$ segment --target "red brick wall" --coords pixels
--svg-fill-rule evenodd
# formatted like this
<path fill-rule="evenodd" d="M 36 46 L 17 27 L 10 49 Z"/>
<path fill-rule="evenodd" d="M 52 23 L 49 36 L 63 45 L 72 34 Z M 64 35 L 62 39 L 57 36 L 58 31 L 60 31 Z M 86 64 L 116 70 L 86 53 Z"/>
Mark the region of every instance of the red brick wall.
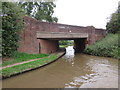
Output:
<path fill-rule="evenodd" d="M 58 50 L 59 46 L 59 45 L 57 40 L 47 40 L 39 39 L 39 53 L 52 53 Z"/>
<path fill-rule="evenodd" d="M 36 23 L 32 21 L 34 20 L 33 19 L 25 18 L 25 26 L 24 30 L 21 31 L 20 35 L 19 46 L 18 51 L 28 53 L 40 53 L 38 52 L 39 48 L 38 45 L 39 47 L 38 41 L 36 37 L 36 29 L 34 28 L 36 28 L 34 24 Z"/>
<path fill-rule="evenodd" d="M 71 33 L 69 32 L 74 33 L 88 33 L 89 35 L 88 39 L 87 37 L 88 43 L 88 45 L 93 44 L 96 40 L 100 40 L 101 38 L 105 36 L 105 30 L 101 29 L 97 29 L 92 26 L 85 27 L 77 26 L 68 25 L 62 24 L 50 23 L 46 22 L 42 22 L 38 21 L 35 19 L 25 16 L 24 19 L 25 23 L 25 27 L 24 30 L 22 30 L 20 34 L 21 38 L 19 42 L 19 46 L 18 50 L 22 52 L 31 53 L 40 53 L 39 48 L 39 44 L 40 44 L 46 48 L 41 48 L 41 53 L 45 53 L 48 52 L 48 53 L 56 51 L 56 50 L 58 47 L 57 43 L 56 41 L 52 41 L 38 40 L 36 36 L 36 31 L 47 32 L 66 32 Z"/>

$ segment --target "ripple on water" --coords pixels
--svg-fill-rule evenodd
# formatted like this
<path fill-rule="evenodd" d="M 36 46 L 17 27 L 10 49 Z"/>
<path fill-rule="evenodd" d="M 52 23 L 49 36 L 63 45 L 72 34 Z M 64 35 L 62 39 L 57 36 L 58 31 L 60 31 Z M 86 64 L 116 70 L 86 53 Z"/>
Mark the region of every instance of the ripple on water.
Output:
<path fill-rule="evenodd" d="M 74 54 L 74 52 L 73 47 L 68 47 L 65 56 L 64 56 L 55 62 L 42 68 L 34 70 L 30 72 L 19 75 L 15 77 L 4 80 L 3 81 L 3 87 L 6 88 L 65 88 L 104 88 L 117 88 L 118 86 L 118 64 L 117 60 L 112 59 L 108 58 L 92 56 L 91 55 L 79 54 Z"/>

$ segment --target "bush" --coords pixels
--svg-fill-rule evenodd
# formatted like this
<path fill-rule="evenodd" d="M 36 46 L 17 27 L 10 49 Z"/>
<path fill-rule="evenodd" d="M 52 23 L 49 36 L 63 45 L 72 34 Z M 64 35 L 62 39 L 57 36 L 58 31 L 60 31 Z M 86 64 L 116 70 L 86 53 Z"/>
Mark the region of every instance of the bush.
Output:
<path fill-rule="evenodd" d="M 72 45 L 73 43 L 73 41 L 71 40 L 60 40 L 59 43 L 61 45 Z"/>
<path fill-rule="evenodd" d="M 68 43 L 68 41 L 66 40 L 63 40 L 59 41 L 59 44 L 62 45 L 67 45 Z"/>
<path fill-rule="evenodd" d="M 118 43 L 118 34 L 108 34 L 106 37 L 92 45 L 88 46 L 84 51 L 85 53 L 98 56 L 104 56 L 111 57 L 115 58 L 120 59 L 120 58 L 118 54 L 119 49 L 120 51 L 120 47 Z"/>
<path fill-rule="evenodd" d="M 1 13 L 2 21 L 2 55 L 4 56 L 8 56 L 8 57 L 12 56 L 15 51 L 16 51 L 18 46 L 17 43 L 19 39 L 19 34 L 18 36 L 19 29 L 20 31 L 23 27 L 23 20 L 22 18 L 23 14 L 22 9 L 18 6 L 17 5 L 17 4 L 9 2 L 2 2 L 2 15 Z"/>

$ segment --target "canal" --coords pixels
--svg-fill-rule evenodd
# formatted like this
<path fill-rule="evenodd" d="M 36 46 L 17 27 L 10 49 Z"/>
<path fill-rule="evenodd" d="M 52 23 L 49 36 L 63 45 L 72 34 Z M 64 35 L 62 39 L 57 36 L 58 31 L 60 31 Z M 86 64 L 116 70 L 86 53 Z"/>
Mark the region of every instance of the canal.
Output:
<path fill-rule="evenodd" d="M 26 73 L 20 74 L 20 75 L 9 78 L 2 81 L 3 88 L 118 88 L 118 60 L 109 58 L 93 56 L 89 55 L 81 54 L 74 54 L 74 51 L 72 46 L 68 46 L 66 49 L 66 54 L 61 58 L 55 62 L 42 68 L 37 69 Z"/>

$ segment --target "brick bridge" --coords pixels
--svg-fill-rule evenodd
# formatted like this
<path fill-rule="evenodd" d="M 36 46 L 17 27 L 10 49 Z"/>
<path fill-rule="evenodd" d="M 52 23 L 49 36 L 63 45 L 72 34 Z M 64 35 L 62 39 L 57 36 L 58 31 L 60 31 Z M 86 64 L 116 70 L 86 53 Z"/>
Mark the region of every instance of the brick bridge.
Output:
<path fill-rule="evenodd" d="M 19 46 L 18 51 L 29 53 L 52 53 L 58 50 L 59 48 L 59 40 L 74 40 L 74 48 L 76 52 L 82 52 L 87 45 L 91 45 L 92 44 L 96 41 L 99 40 L 105 36 L 106 32 L 105 30 L 101 29 L 94 28 L 93 26 L 89 26 L 85 27 L 69 25 L 61 24 L 52 23 L 44 22 L 36 21 L 38 20 L 25 16 L 24 19 L 25 23 L 25 27 L 24 30 L 22 30 L 20 34 L 21 40 L 19 42 L 20 45 Z"/>

